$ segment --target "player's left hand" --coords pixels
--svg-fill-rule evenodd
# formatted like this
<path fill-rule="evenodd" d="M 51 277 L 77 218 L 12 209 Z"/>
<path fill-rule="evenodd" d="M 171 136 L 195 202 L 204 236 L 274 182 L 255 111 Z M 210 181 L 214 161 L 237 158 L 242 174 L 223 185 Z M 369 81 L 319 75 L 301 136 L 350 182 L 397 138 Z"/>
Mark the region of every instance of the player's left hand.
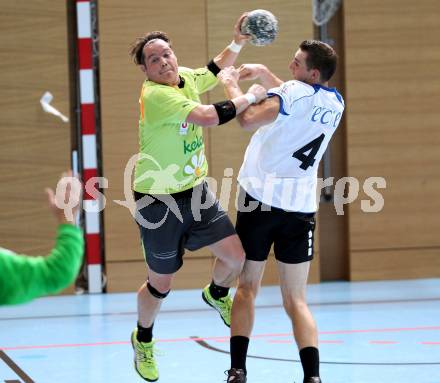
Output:
<path fill-rule="evenodd" d="M 82 189 L 82 185 L 78 178 L 72 176 L 72 171 L 64 172 L 57 184 L 56 193 L 50 188 L 45 189 L 47 195 L 49 207 L 55 217 L 60 224 L 64 223 L 75 224 L 76 215 L 80 207 Z"/>

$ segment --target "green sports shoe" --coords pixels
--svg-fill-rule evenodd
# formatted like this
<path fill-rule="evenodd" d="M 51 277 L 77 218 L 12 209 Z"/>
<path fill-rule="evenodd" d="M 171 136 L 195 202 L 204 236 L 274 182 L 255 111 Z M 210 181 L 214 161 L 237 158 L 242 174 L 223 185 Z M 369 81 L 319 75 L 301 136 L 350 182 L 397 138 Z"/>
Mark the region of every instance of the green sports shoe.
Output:
<path fill-rule="evenodd" d="M 230 327 L 231 319 L 232 298 L 229 293 L 226 297 L 221 298 L 218 300 L 214 299 L 211 294 L 209 288 L 208 284 L 202 291 L 202 297 L 205 302 L 212 307 L 217 311 L 218 311 L 222 319 L 226 326 Z"/>
<path fill-rule="evenodd" d="M 134 363 L 135 369 L 140 376 L 145 380 L 151 382 L 157 381 L 159 377 L 158 369 L 154 357 L 154 341 L 147 343 L 139 342 L 137 339 L 137 328 L 131 333 L 131 341 L 135 354 L 134 359 Z"/>

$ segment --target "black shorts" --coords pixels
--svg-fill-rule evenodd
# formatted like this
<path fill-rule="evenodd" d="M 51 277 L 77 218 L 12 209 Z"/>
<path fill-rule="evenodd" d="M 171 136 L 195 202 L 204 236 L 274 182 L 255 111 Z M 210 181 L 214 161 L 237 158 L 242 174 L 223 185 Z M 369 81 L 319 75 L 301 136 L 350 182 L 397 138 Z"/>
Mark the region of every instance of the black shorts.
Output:
<path fill-rule="evenodd" d="M 170 274 L 176 272 L 183 264 L 184 248 L 193 251 L 214 243 L 232 235 L 236 234 L 234 227 L 226 213 L 221 207 L 205 182 L 191 189 L 170 195 L 150 195 L 134 192 L 134 196 L 138 207 L 136 218 L 140 231 L 141 242 L 145 259 L 150 269 L 159 274 Z M 155 201 L 140 209 L 140 199 L 146 196 Z M 165 201 L 172 197 L 171 203 Z M 182 217 L 183 223 L 178 219 Z"/>
<path fill-rule="evenodd" d="M 253 205 L 259 204 L 257 208 L 249 212 L 239 211 L 237 213 L 236 231 L 239 236 L 246 254 L 246 259 L 254 261 L 265 261 L 267 258 L 273 243 L 274 245 L 275 258 L 283 263 L 292 264 L 296 264 L 306 262 L 313 259 L 313 252 L 315 220 L 314 213 L 302 213 L 285 211 L 279 208 L 269 207 L 254 199 L 253 197 L 241 190 L 240 194 L 240 198 L 244 198 L 244 206 L 248 206 L 251 200 Z M 261 209 L 262 205 L 266 207 Z"/>

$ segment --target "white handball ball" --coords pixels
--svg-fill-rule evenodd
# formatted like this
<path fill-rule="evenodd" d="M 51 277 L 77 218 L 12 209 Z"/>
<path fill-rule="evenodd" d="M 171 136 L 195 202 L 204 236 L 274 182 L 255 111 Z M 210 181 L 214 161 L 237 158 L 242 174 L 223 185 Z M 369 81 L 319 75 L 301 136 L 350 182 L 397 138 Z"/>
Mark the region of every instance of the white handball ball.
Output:
<path fill-rule="evenodd" d="M 241 33 L 245 34 L 249 34 L 251 36 L 250 43 L 257 46 L 262 46 L 267 45 L 273 42 L 278 32 L 278 22 L 275 16 L 270 12 L 266 10 L 260 9 L 249 12 L 242 22 L 240 27 Z"/>

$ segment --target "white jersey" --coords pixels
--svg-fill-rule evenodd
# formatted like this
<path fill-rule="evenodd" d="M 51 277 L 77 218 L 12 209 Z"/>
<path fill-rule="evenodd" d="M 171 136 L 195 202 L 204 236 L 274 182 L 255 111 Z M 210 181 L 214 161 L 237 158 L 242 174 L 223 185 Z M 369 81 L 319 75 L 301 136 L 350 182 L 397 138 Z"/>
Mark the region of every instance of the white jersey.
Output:
<path fill-rule="evenodd" d="M 262 127 L 253 135 L 246 151 L 243 163 L 239 173 L 238 180 L 242 188 L 254 198 L 268 205 L 290 211 L 311 213 L 317 210 L 316 194 L 318 166 L 330 140 L 341 119 L 344 108 L 344 100 L 336 89 L 317 85 L 309 85 L 300 81 L 292 80 L 284 83 L 279 87 L 268 90 L 268 96 L 278 95 L 280 99 L 280 110 L 276 120 L 270 124 Z"/>

